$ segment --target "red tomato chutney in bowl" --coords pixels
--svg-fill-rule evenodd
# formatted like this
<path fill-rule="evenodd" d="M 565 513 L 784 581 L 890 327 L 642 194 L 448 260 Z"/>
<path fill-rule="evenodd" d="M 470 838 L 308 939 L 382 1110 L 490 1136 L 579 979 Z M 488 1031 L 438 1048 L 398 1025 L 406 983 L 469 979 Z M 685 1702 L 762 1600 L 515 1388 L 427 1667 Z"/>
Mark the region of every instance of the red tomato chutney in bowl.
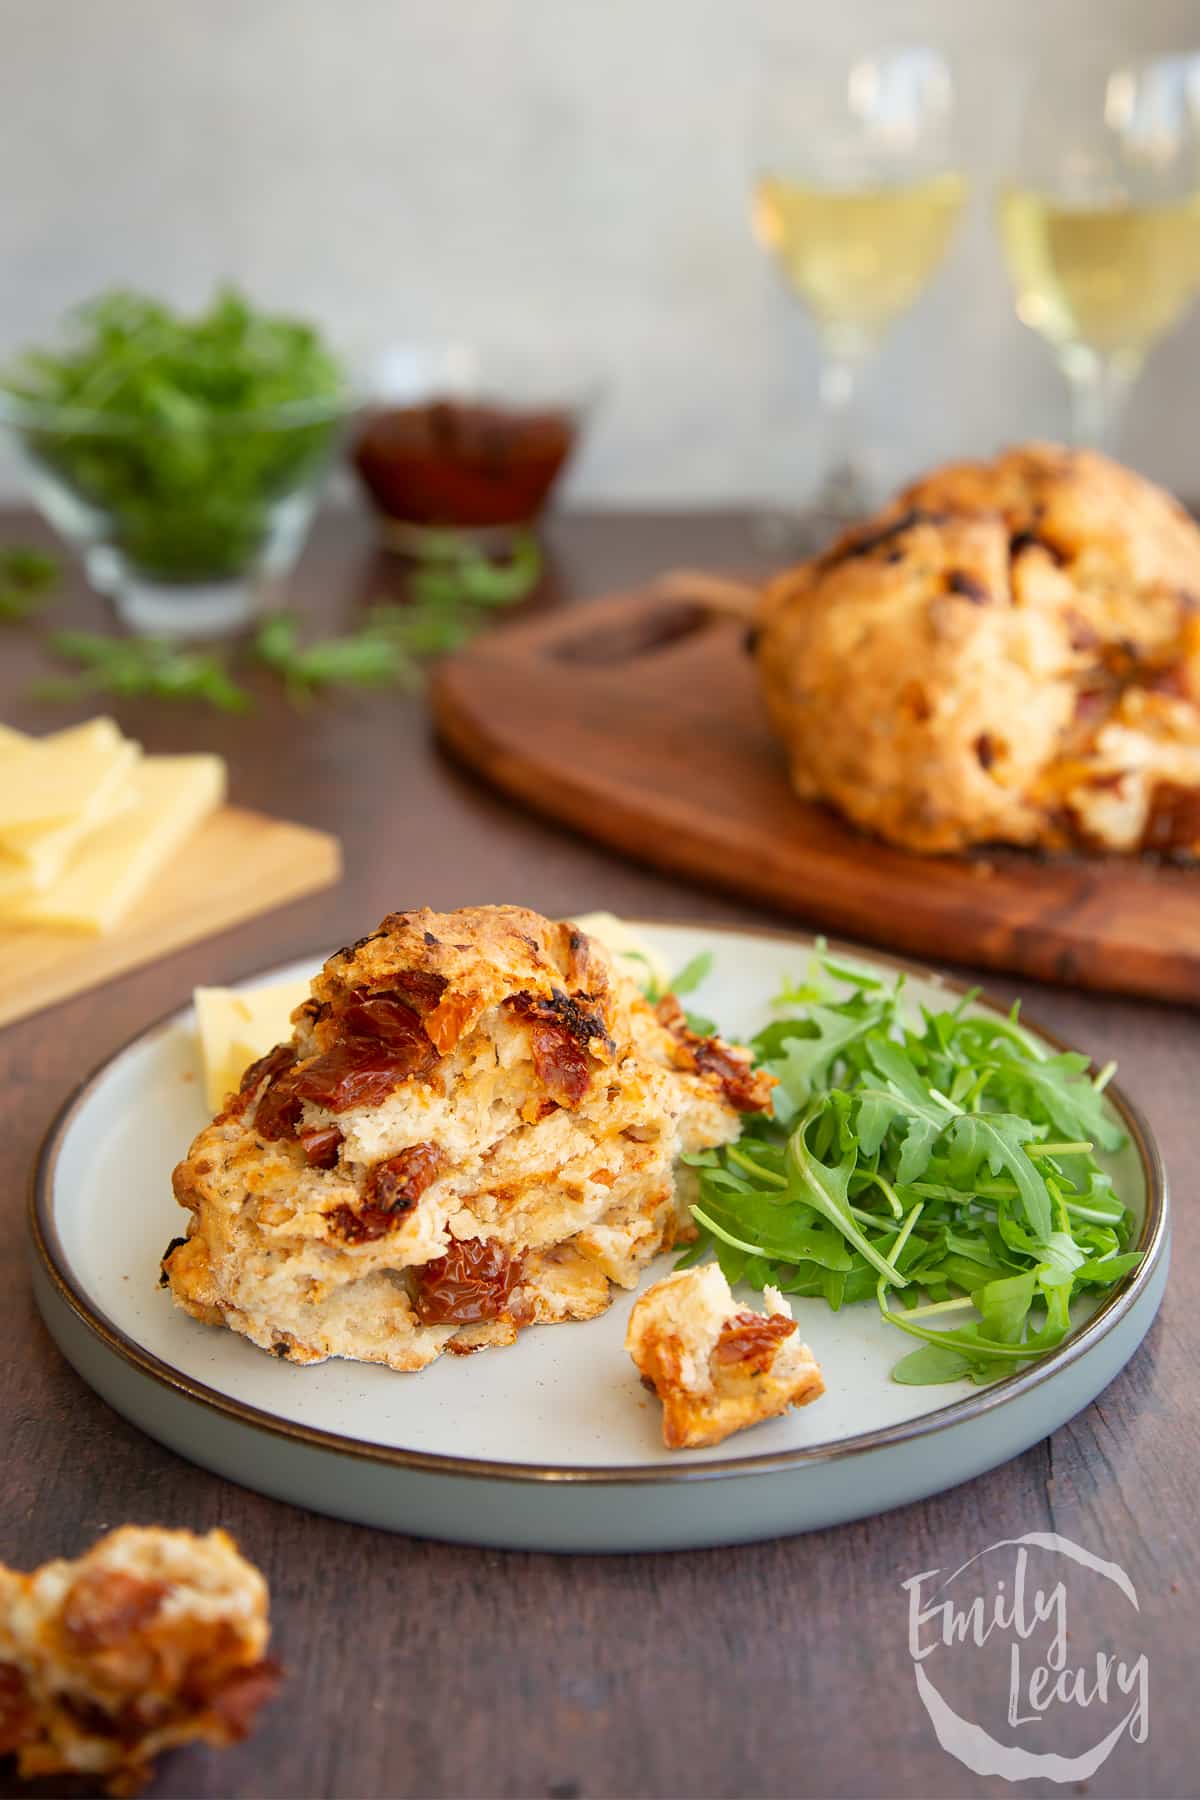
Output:
<path fill-rule="evenodd" d="M 538 407 L 446 395 L 411 404 L 378 404 L 366 413 L 351 450 L 352 461 L 373 506 L 387 521 L 423 527 L 476 528 L 525 525 L 537 517 L 575 446 L 581 421 L 577 409 Z"/>

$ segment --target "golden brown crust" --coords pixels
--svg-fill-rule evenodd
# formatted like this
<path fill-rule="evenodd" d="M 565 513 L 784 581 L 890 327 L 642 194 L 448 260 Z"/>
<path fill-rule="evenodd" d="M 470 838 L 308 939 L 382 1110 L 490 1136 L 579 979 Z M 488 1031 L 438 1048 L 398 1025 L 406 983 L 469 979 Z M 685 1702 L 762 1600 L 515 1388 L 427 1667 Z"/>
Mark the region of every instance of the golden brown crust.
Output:
<path fill-rule="evenodd" d="M 75 1563 L 56 1561 L 26 1575 L 0 1567 L 0 1755 L 15 1754 L 22 1778 L 81 1773 L 102 1778 L 111 1794 L 136 1793 L 162 1750 L 191 1741 L 227 1745 L 247 1735 L 257 1710 L 278 1686 L 279 1670 L 265 1655 L 269 1633 L 266 1584 L 223 1531 L 197 1537 L 187 1532 L 128 1526 L 108 1534 Z"/>
<path fill-rule="evenodd" d="M 952 464 L 911 485 L 875 520 L 848 533 L 817 560 L 778 576 L 765 593 L 757 653 L 768 712 L 788 751 L 796 791 L 833 804 L 860 826 L 909 849 L 945 852 L 995 840 L 1055 848 L 1073 842 L 1113 850 L 1200 854 L 1196 815 L 1167 791 L 1200 789 L 1200 531 L 1171 498 L 1135 474 L 1091 453 L 1030 444 L 987 463 Z"/>
<path fill-rule="evenodd" d="M 388 915 L 377 930 L 331 957 L 313 984 L 313 997 L 321 1006 L 332 1006 L 358 990 L 391 990 L 397 979 L 423 978 L 430 1004 L 422 1009 L 424 1027 L 439 1054 L 446 1055 L 484 1012 L 510 997 L 525 995 L 550 1002 L 556 991 L 590 996 L 602 1006 L 609 987 L 609 962 L 586 935 L 568 922 L 552 922 L 524 907 L 481 906 L 441 915 L 428 909 Z"/>

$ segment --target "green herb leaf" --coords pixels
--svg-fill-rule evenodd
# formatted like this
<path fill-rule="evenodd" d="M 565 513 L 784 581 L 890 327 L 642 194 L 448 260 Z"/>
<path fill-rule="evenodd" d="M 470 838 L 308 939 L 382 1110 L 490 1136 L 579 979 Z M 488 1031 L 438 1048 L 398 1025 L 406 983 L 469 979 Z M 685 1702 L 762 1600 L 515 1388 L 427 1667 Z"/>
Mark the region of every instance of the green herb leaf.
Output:
<path fill-rule="evenodd" d="M 382 603 L 370 609 L 357 631 L 302 644 L 299 622 L 292 613 L 280 612 L 263 621 L 254 640 L 253 655 L 282 678 L 289 696 L 299 703 L 328 688 L 338 686 L 373 687 L 397 685 L 415 692 L 424 682 L 419 659 L 460 648 L 487 620 L 485 609 L 511 603 L 527 594 L 540 576 L 541 555 L 533 538 L 519 540 L 509 564 L 495 564 L 458 540 L 425 533 L 421 550 L 428 558 L 411 577 L 412 599 L 406 603 Z"/>
<path fill-rule="evenodd" d="M 24 623 L 40 610 L 59 578 L 59 565 L 53 557 L 37 548 L 15 545 L 0 547 L 0 623 Z"/>
<path fill-rule="evenodd" d="M 823 1098 L 813 1103 L 789 1139 L 787 1157 L 789 1171 L 796 1184 L 796 1196 L 825 1216 L 851 1245 L 881 1274 L 898 1286 L 905 1286 L 905 1278 L 868 1240 L 855 1221 L 848 1199 L 849 1180 L 857 1164 L 857 1154 L 853 1149 L 834 1167 L 816 1157 L 810 1147 L 806 1136 L 824 1111 L 827 1103 Z"/>
<path fill-rule="evenodd" d="M 218 653 L 182 649 L 166 641 L 152 638 L 118 638 L 73 631 L 52 634 L 47 645 L 55 656 L 79 666 L 77 675 L 46 679 L 33 687 L 34 697 L 45 699 L 73 699 L 90 693 L 107 692 L 126 699 L 147 697 L 200 702 L 226 712 L 244 712 L 251 706 L 250 696 L 231 679 L 225 661 Z"/>
<path fill-rule="evenodd" d="M 277 613 L 264 620 L 256 633 L 252 653 L 283 679 L 288 694 L 299 703 L 322 688 L 338 685 L 373 687 L 396 685 L 420 686 L 421 674 L 411 655 L 395 635 L 368 622 L 359 632 L 302 644 L 298 619 L 289 613 Z"/>
<path fill-rule="evenodd" d="M 892 1379 L 903 1385 L 935 1385 L 957 1380 L 970 1373 L 973 1365 L 971 1358 L 960 1351 L 949 1349 L 930 1342 L 906 1355 L 892 1369 Z"/>
<path fill-rule="evenodd" d="M 515 535 L 507 561 L 494 560 L 451 534 L 425 534 L 429 542 L 418 539 L 418 553 L 423 562 L 411 579 L 413 598 L 429 606 L 451 606 L 460 604 L 485 608 L 510 605 L 528 596 L 540 581 L 543 560 L 535 537 L 529 531 Z"/>
<path fill-rule="evenodd" d="M 1034 1059 L 1021 1051 L 1022 1040 L 998 1035 L 977 1053 L 977 1066 L 993 1070 L 1012 1088 L 1036 1095 L 1050 1124 L 1066 1138 L 1084 1138 L 1110 1151 L 1118 1147 L 1121 1137 L 1120 1128 L 1107 1112 L 1102 1095 L 1088 1078 L 1089 1060 L 1075 1052 Z M 1024 1110 L 1022 1100 L 1015 1110 Z"/>
<path fill-rule="evenodd" d="M 811 1224 L 811 1209 L 772 1203 L 752 1195 L 744 1195 L 736 1205 L 721 1204 L 711 1189 L 706 1193 L 703 1205 L 692 1208 L 694 1218 L 715 1235 L 732 1244 L 771 1261 L 796 1264 L 809 1261 L 827 1269 L 848 1272 L 853 1266 L 852 1257 L 837 1232 Z"/>
<path fill-rule="evenodd" d="M 859 1013 L 812 1004 L 805 1020 L 813 1035 L 787 1037 L 781 1056 L 767 1060 L 765 1065 L 779 1082 L 775 1104 L 776 1116 L 786 1123 L 807 1104 L 812 1094 L 832 1072 L 849 1048 L 865 1039 L 883 1020 L 884 1008 L 870 1005 Z"/>
<path fill-rule="evenodd" d="M 982 1161 L 994 1175 L 1007 1171 L 1013 1178 L 1031 1231 L 1038 1240 L 1048 1239 L 1052 1226 L 1052 1210 L 1045 1180 L 1027 1154 L 1026 1145 L 1032 1141 L 1035 1133 L 1029 1120 L 1004 1114 L 968 1113 L 955 1118 L 951 1132 L 956 1149 L 965 1160 L 966 1168 L 975 1168 Z"/>
<path fill-rule="evenodd" d="M 670 991 L 678 997 L 691 993 L 702 984 L 711 972 L 715 959 L 714 952 L 703 952 L 692 958 L 671 980 Z"/>

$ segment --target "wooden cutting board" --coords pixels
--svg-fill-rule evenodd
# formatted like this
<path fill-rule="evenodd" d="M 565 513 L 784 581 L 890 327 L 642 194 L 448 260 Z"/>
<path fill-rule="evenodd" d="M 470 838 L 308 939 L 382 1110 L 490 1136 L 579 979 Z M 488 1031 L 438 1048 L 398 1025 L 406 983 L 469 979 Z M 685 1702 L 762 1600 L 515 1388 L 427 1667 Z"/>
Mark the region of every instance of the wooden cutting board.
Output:
<path fill-rule="evenodd" d="M 1117 858 L 1043 858 L 1013 849 L 968 857 L 917 857 L 872 841 L 822 808 L 802 802 L 791 792 L 782 755 L 766 726 L 742 623 L 702 602 L 652 589 L 613 597 L 487 635 L 441 667 L 434 686 L 435 715 L 443 742 L 489 781 L 532 807 L 643 861 L 761 901 L 822 927 L 936 960 L 980 965 L 1079 986 L 1200 1004 L 1200 871 Z"/>
<path fill-rule="evenodd" d="M 0 926 L 0 1027 L 261 913 L 332 884 L 341 874 L 340 845 L 332 835 L 228 805 L 215 812 L 192 836 L 117 929 L 101 936 Z"/>

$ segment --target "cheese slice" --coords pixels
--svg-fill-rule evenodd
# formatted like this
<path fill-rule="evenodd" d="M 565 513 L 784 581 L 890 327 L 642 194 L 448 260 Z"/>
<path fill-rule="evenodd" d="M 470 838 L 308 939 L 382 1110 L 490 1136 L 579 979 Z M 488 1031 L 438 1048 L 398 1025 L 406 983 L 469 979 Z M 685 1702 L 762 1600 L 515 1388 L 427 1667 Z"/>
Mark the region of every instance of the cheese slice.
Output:
<path fill-rule="evenodd" d="M 88 806 L 71 820 L 45 828 L 30 828 L 19 848 L 0 845 L 0 897 L 28 892 L 44 892 L 56 882 L 72 856 L 93 833 L 132 807 L 140 797 L 134 773 L 141 760 L 140 746 L 128 741 L 123 747 L 122 761 L 114 764 L 110 780 L 97 790 Z"/>
<path fill-rule="evenodd" d="M 307 979 L 261 985 L 252 989 L 197 988 L 194 993 L 197 1032 L 208 1110 L 214 1114 L 222 1109 L 226 1097 L 237 1090 L 245 1068 L 292 1035 L 290 1015 L 309 995 L 310 985 Z"/>
<path fill-rule="evenodd" d="M 119 816 L 90 834 L 48 891 L 0 901 L 0 923 L 99 933 L 112 929 L 136 901 L 164 865 L 224 796 L 226 775 L 223 759 L 214 755 L 149 757 L 141 761 L 133 774 L 136 802 Z"/>
<path fill-rule="evenodd" d="M 644 990 L 652 984 L 662 991 L 669 987 L 669 972 L 663 959 L 621 919 L 609 912 L 596 911 L 577 916 L 573 921 L 586 934 L 598 940 L 613 956 L 618 965 Z"/>
<path fill-rule="evenodd" d="M 106 797 L 125 779 L 139 752 L 124 739 L 112 719 L 100 718 L 46 739 L 29 740 L 22 744 L 7 743 L 0 751 L 0 847 L 18 856 L 46 830 L 69 825 L 98 804 L 103 809 Z"/>
<path fill-rule="evenodd" d="M 0 758 L 51 748 L 83 753 L 90 748 L 101 749 L 123 741 L 123 735 L 115 721 L 104 714 L 93 719 L 40 736 L 20 731 L 13 727 L 0 724 Z"/>
<path fill-rule="evenodd" d="M 140 745 L 119 738 L 119 750 L 111 764 L 108 777 L 100 782 L 87 805 L 70 820 L 44 825 L 29 824 L 12 827 L 7 844 L 0 840 L 0 903 L 47 890 L 61 874 L 72 853 L 90 833 L 132 805 L 137 797 L 130 776 L 141 756 Z M 65 729 L 38 740 L 0 724 L 0 793 L 5 781 L 20 781 L 23 763 L 5 761 L 32 747 L 63 745 L 87 756 L 99 741 L 102 748 L 112 745 L 112 721 L 103 720 Z"/>

